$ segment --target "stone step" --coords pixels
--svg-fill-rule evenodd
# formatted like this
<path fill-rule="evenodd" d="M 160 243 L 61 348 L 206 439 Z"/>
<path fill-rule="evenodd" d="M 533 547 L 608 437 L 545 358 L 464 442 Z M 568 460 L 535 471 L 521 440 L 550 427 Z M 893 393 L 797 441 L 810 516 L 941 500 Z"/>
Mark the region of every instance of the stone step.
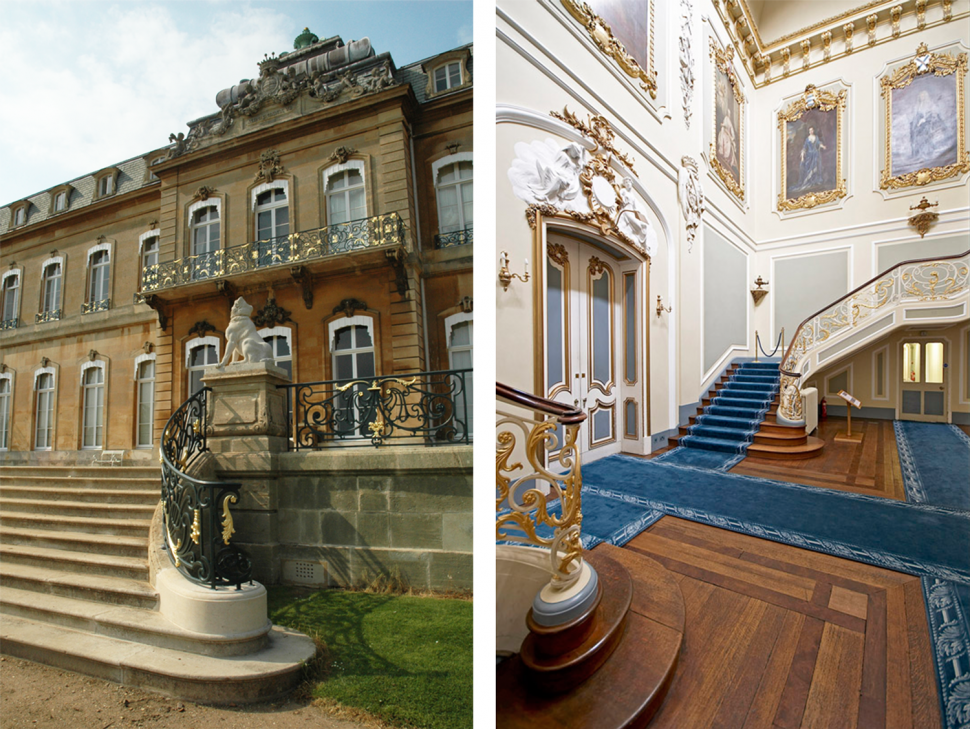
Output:
<path fill-rule="evenodd" d="M 32 529 L 56 531 L 62 530 L 90 534 L 141 537 L 148 538 L 151 522 L 150 518 L 141 519 L 123 518 L 96 518 L 80 516 L 70 516 L 43 514 L 26 512 L 5 512 L 0 512 L 0 526 L 21 529 Z"/>
<path fill-rule="evenodd" d="M 160 479 L 160 468 L 157 464 L 146 467 L 131 467 L 115 466 L 111 467 L 71 466 L 10 466 L 4 465 L 2 469 L 2 476 L 4 480 L 20 476 L 35 477 L 68 478 L 85 478 L 103 480 L 149 478 Z"/>
<path fill-rule="evenodd" d="M 147 529 L 145 537 L 95 534 L 80 532 L 58 531 L 39 528 L 14 528 L 0 524 L 0 544 L 21 545 L 44 548 L 60 549 L 77 552 L 89 552 L 109 555 L 144 558 L 148 551 Z"/>
<path fill-rule="evenodd" d="M 84 573 L 76 574 L 66 573 L 55 569 L 10 563 L 4 560 L 0 564 L 0 583 L 7 587 L 103 603 L 153 609 L 157 604 L 157 594 L 148 581 Z"/>
<path fill-rule="evenodd" d="M 157 472 L 153 477 L 123 478 L 70 477 L 52 476 L 8 475 L 5 467 L 0 478 L 0 488 L 19 486 L 50 487 L 66 487 L 74 489 L 94 489 L 105 490 L 109 489 L 136 490 L 153 490 L 160 493 L 161 485 L 161 479 Z"/>
<path fill-rule="evenodd" d="M 200 655 L 215 656 L 237 656 L 255 652 L 265 647 L 271 624 L 267 619 L 265 627 L 249 635 L 229 638 L 191 632 L 175 626 L 158 611 L 119 605 L 107 605 L 55 595 L 46 595 L 40 600 L 36 592 L 6 587 L 0 594 L 0 613 L 86 632 Z"/>
<path fill-rule="evenodd" d="M 264 650 L 246 656 L 224 657 L 201 656 L 80 631 L 9 615 L 4 617 L 0 631 L 0 645 L 6 654 L 130 686 L 134 686 L 201 703 L 216 704 L 239 704 L 270 700 L 288 692 L 300 682 L 302 665 L 315 656 L 315 645 L 308 637 L 285 628 L 273 627 Z"/>
<path fill-rule="evenodd" d="M 103 554 L 88 552 L 76 552 L 62 549 L 13 544 L 0 544 L 0 560 L 6 565 L 13 564 L 36 568 L 41 567 L 73 574 L 87 574 L 137 580 L 149 580 L 147 549 L 141 557 L 135 557 Z"/>
<path fill-rule="evenodd" d="M 69 501 L 108 504 L 127 504 L 154 505 L 160 500 L 160 486 L 146 489 L 107 489 L 59 487 L 13 486 L 4 484 L 0 488 L 0 496 L 9 498 L 51 501 Z"/>
<path fill-rule="evenodd" d="M 71 501 L 49 501 L 34 499 L 19 499 L 4 497 L 0 497 L 0 511 L 7 512 L 20 512 L 70 516 L 84 516 L 94 518 L 128 519 L 132 518 L 151 519 L 156 504 L 146 505 L 90 503 Z"/>

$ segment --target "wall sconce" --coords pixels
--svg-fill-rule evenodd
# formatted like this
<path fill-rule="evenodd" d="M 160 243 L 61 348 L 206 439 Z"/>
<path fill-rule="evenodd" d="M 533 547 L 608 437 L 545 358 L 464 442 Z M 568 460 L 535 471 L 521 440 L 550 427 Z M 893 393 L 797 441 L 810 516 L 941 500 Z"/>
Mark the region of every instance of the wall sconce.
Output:
<path fill-rule="evenodd" d="M 762 280 L 760 274 L 754 282 L 757 288 L 751 290 L 751 294 L 754 300 L 755 306 L 768 294 L 768 290 L 761 287 L 767 286 L 769 282 Z"/>
<path fill-rule="evenodd" d="M 524 264 L 525 265 L 524 276 L 511 273 L 509 269 L 509 256 L 507 251 L 500 251 L 500 269 L 498 274 L 498 278 L 503 287 L 503 291 L 507 290 L 513 279 L 517 278 L 524 283 L 530 281 L 529 269 L 529 262 L 526 257 Z"/>
<path fill-rule="evenodd" d="M 660 295 L 657 296 L 657 305 L 656 312 L 658 319 L 665 310 L 668 314 L 672 311 L 672 307 L 664 307 L 662 304 L 662 300 Z"/>
<path fill-rule="evenodd" d="M 909 210 L 918 210 L 921 211 L 909 218 L 909 224 L 918 231 L 922 239 L 933 224 L 938 220 L 939 214 L 929 210 L 929 208 L 938 206 L 938 203 L 929 203 L 928 199 L 924 196 L 919 204 L 910 207 Z"/>

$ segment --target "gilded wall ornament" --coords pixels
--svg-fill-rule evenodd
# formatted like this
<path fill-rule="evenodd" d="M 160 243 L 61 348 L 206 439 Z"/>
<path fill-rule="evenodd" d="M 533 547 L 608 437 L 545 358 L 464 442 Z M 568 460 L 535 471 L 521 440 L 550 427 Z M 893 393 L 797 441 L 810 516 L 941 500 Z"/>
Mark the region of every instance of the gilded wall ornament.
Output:
<path fill-rule="evenodd" d="M 874 14 L 872 14 L 866 17 L 867 33 L 867 41 L 870 46 L 876 45 L 876 28 L 878 16 Z"/>
<path fill-rule="evenodd" d="M 734 70 L 733 61 L 734 51 L 732 45 L 723 50 L 711 38 L 710 51 L 714 76 L 713 83 L 714 95 L 712 142 L 710 146 L 710 165 L 730 192 L 743 201 L 745 197 L 744 184 L 744 110 L 745 98 Z"/>
<path fill-rule="evenodd" d="M 965 79 L 968 68 L 966 52 L 955 55 L 930 53 L 923 42 L 913 59 L 880 79 L 885 108 L 885 158 L 880 185 L 881 189 L 896 189 L 912 186 L 922 186 L 970 172 L 970 155 L 966 147 L 965 96 Z"/>
<path fill-rule="evenodd" d="M 595 256 L 590 256 L 588 263 L 588 271 L 591 277 L 599 276 L 606 268 L 606 267 L 602 260 Z"/>
<path fill-rule="evenodd" d="M 259 168 L 254 177 L 254 181 L 261 182 L 272 182 L 276 176 L 286 173 L 280 160 L 280 156 L 278 151 L 274 149 L 262 152 L 260 156 Z"/>
<path fill-rule="evenodd" d="M 681 167 L 678 178 L 678 193 L 682 213 L 685 219 L 688 245 L 688 251 L 692 252 L 692 246 L 703 215 L 705 203 L 703 191 L 699 178 L 699 172 L 697 162 L 692 157 L 684 155 L 681 160 Z"/>
<path fill-rule="evenodd" d="M 938 220 L 939 216 L 937 212 L 928 210 L 929 208 L 938 206 L 938 203 L 929 203 L 928 199 L 924 196 L 918 204 L 914 206 L 910 206 L 909 210 L 919 210 L 920 212 L 909 218 L 909 224 L 918 231 L 922 239 L 931 226 Z"/>
<path fill-rule="evenodd" d="M 689 129 L 691 120 L 694 85 L 694 65 L 692 47 L 693 10 L 691 0 L 681 0 L 680 6 L 681 14 L 681 24 L 679 40 L 680 81 L 682 96 L 682 104 L 686 128 Z"/>
<path fill-rule="evenodd" d="M 561 266 L 565 266 L 568 261 L 568 252 L 564 246 L 560 244 L 550 242 L 547 245 L 547 253 L 549 258 Z"/>
<path fill-rule="evenodd" d="M 615 36 L 613 28 L 601 17 L 595 13 L 588 3 L 575 0 L 561 0 L 564 7 L 586 30 L 590 38 L 603 53 L 617 64 L 623 72 L 640 83 L 642 89 L 654 100 L 657 94 L 657 76 L 653 66 L 653 29 L 654 23 L 653 0 L 648 0 L 649 8 L 649 30 L 647 36 L 633 39 L 634 27 L 617 26 L 616 33 L 637 43 L 642 51 L 637 54 L 640 58 L 639 62 L 628 50 L 626 46 Z M 623 23 L 622 15 L 616 19 Z"/>
<path fill-rule="evenodd" d="M 801 96 L 778 113 L 781 149 L 781 176 L 777 207 L 781 211 L 808 209 L 834 202 L 847 195 L 847 184 L 844 174 L 844 117 L 847 100 L 847 90 L 835 92 L 818 89 L 810 83 Z"/>

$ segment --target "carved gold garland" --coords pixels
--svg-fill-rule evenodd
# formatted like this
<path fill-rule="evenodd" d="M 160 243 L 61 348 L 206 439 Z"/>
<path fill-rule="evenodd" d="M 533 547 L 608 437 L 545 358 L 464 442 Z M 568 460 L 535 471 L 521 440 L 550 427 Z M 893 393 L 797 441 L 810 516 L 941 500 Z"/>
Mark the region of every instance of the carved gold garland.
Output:
<path fill-rule="evenodd" d="M 726 74 L 731 84 L 734 97 L 738 104 L 739 109 L 738 130 L 738 180 L 735 180 L 731 172 L 722 165 L 717 158 L 717 126 L 716 122 L 717 108 L 717 94 L 713 93 L 712 119 L 713 135 L 710 150 L 710 165 L 731 193 L 743 201 L 745 197 L 745 193 L 742 182 L 744 175 L 744 108 L 745 98 L 733 68 L 732 60 L 734 55 L 734 47 L 729 45 L 722 50 L 712 38 L 710 44 L 710 56 L 714 65 L 713 89 L 717 89 L 717 71 Z"/>
<path fill-rule="evenodd" d="M 781 185 L 778 197 L 778 208 L 781 212 L 799 209 L 809 209 L 838 200 L 847 195 L 847 183 L 844 177 L 843 156 L 844 122 L 847 94 L 846 90 L 842 90 L 837 93 L 817 89 L 814 85 L 809 84 L 800 98 L 793 102 L 778 115 L 778 126 L 781 132 Z M 787 123 L 798 120 L 804 113 L 813 109 L 824 111 L 837 110 L 837 157 L 836 164 L 837 184 L 834 189 L 804 195 L 797 198 L 785 198 L 787 171 Z"/>
<path fill-rule="evenodd" d="M 968 69 L 967 54 L 961 53 L 957 55 L 929 53 L 925 43 L 921 43 L 913 60 L 880 79 L 881 93 L 885 98 L 885 160 L 880 183 L 881 189 L 897 189 L 916 185 L 921 186 L 953 177 L 970 171 L 970 155 L 966 147 L 965 114 L 965 78 Z M 892 90 L 904 88 L 912 83 L 914 79 L 929 73 L 939 76 L 956 75 L 957 149 L 957 161 L 949 165 L 927 168 L 896 176 L 891 176 Z"/>
<path fill-rule="evenodd" d="M 653 56 L 654 52 L 653 33 L 654 21 L 653 4 L 654 0 L 649 0 L 649 31 L 648 48 L 649 58 L 648 62 L 649 68 L 645 69 L 627 52 L 623 44 L 615 38 L 609 25 L 591 9 L 587 3 L 574 0 L 561 0 L 564 7 L 585 29 L 592 40 L 603 53 L 610 58 L 629 76 L 639 81 L 642 89 L 650 94 L 651 99 L 655 99 L 657 95 L 657 75 L 653 67 Z"/>

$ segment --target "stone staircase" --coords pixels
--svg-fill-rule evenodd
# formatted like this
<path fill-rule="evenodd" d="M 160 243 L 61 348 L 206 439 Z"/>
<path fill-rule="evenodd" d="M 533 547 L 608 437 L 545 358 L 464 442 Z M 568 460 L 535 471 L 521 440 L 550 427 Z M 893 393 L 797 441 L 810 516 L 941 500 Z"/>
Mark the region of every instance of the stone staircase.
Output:
<path fill-rule="evenodd" d="M 269 624 L 255 634 L 227 636 L 195 633 L 176 626 L 159 612 L 159 596 L 149 580 L 150 530 L 160 491 L 160 473 L 158 467 L 4 466 L 0 479 L 0 647 L 5 654 L 205 703 L 244 703 L 272 698 L 292 689 L 301 678 L 301 664 L 314 656 L 315 648 L 307 637 Z"/>

